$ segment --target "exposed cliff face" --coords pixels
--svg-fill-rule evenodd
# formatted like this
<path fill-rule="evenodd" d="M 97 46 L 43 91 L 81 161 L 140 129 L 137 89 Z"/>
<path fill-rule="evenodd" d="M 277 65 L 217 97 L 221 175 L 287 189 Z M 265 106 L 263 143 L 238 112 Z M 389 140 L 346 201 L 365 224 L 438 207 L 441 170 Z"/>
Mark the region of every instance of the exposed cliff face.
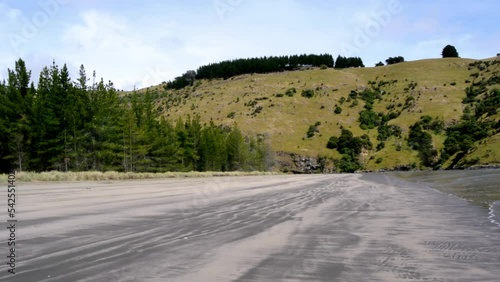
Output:
<path fill-rule="evenodd" d="M 334 173 L 338 172 L 333 161 L 335 160 L 322 157 L 311 157 L 293 153 L 285 152 L 277 152 L 276 155 L 275 169 L 284 172 L 288 172 L 296 174 L 306 174 L 329 173 Z M 401 171 L 413 171 L 419 169 L 413 164 L 409 164 L 407 165 L 398 165 L 393 167 L 376 170 L 364 170 L 360 172 L 378 172 Z M 500 169 L 500 165 L 496 164 L 491 164 L 487 165 L 480 165 L 464 167 L 456 167 L 453 169 L 491 169 L 495 168 Z"/>
<path fill-rule="evenodd" d="M 285 152 L 276 152 L 276 163 L 279 170 L 286 172 L 290 172 L 298 174 L 325 173 L 330 173 L 335 172 L 335 168 L 333 164 L 333 160 L 322 157 L 313 157 L 305 156 L 293 153 Z"/>

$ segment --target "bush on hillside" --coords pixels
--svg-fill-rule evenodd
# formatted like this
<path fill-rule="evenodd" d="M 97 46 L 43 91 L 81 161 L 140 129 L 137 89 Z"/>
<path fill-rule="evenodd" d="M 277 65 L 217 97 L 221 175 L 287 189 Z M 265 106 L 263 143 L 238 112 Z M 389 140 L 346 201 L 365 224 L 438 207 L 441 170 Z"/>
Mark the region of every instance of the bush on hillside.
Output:
<path fill-rule="evenodd" d="M 302 97 L 310 98 L 314 97 L 314 90 L 310 89 L 306 89 L 308 90 L 303 90 L 301 94 Z"/>
<path fill-rule="evenodd" d="M 390 57 L 387 59 L 386 60 L 387 65 L 388 65 L 404 62 L 404 57 L 400 56 L 396 56 L 398 57 Z"/>

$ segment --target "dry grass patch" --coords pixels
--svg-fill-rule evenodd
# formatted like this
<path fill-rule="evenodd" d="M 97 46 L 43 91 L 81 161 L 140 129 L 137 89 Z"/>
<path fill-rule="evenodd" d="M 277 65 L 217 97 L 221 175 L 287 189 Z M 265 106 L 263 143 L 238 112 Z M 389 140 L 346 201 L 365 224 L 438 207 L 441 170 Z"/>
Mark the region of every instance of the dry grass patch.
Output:
<path fill-rule="evenodd" d="M 32 172 L 20 172 L 16 174 L 16 181 L 23 182 L 55 182 L 62 181 L 66 182 L 73 181 L 92 181 L 115 180 L 140 179 L 180 178 L 193 177 L 209 177 L 232 176 L 247 176 L 270 175 L 277 175 L 277 172 L 257 172 L 259 171 L 247 172 L 179 172 L 149 173 L 118 172 L 114 171 L 101 172 L 97 171 L 77 172 L 70 172 L 51 171 L 42 173 Z M 0 182 L 7 182 L 8 175 L 4 174 L 0 174 Z"/>

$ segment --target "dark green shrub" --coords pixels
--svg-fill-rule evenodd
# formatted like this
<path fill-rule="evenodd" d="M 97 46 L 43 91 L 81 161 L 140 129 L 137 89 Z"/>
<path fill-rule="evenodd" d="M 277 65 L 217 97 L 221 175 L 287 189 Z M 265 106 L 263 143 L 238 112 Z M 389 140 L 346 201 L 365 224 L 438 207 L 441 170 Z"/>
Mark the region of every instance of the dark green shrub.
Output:
<path fill-rule="evenodd" d="M 377 144 L 376 150 L 379 151 L 383 149 L 384 147 L 385 149 L 385 142 L 379 142 L 381 143 Z"/>
<path fill-rule="evenodd" d="M 398 57 L 390 57 L 387 59 L 386 60 L 387 65 L 395 64 L 400 63 L 405 61 L 404 58 L 405 57 L 400 56 L 396 56 Z"/>
<path fill-rule="evenodd" d="M 351 108 L 356 107 L 359 103 L 357 99 L 355 99 L 351 102 L 353 103 L 349 106 Z"/>
<path fill-rule="evenodd" d="M 333 137 L 330 137 L 328 142 L 327 144 L 327 148 L 330 149 L 336 149 L 338 145 L 339 138 L 335 136 L 331 136 Z"/>
<path fill-rule="evenodd" d="M 351 173 L 355 172 L 361 169 L 362 167 L 360 163 L 351 155 L 347 154 L 343 154 L 341 160 L 337 161 L 336 164 L 337 168 L 342 172 L 346 172 Z"/>
<path fill-rule="evenodd" d="M 411 96 L 410 96 L 406 98 L 405 103 L 403 109 L 405 109 L 410 108 L 415 106 L 416 102 L 415 103 L 415 98 Z"/>
<path fill-rule="evenodd" d="M 444 121 L 440 120 L 435 120 L 430 124 L 429 128 L 436 134 L 441 134 L 445 128 L 445 126 Z"/>
<path fill-rule="evenodd" d="M 395 119 L 395 118 L 399 117 L 400 113 L 401 112 L 390 112 L 388 116 L 389 118 L 389 120 Z"/>
<path fill-rule="evenodd" d="M 310 98 L 314 97 L 315 93 L 314 94 L 314 90 L 310 89 L 306 89 L 308 90 L 303 90 L 301 94 L 302 97 Z"/>
<path fill-rule="evenodd" d="M 261 112 L 263 109 L 263 107 L 261 106 L 257 106 L 252 114 L 253 115 L 255 115 L 261 113 Z"/>
<path fill-rule="evenodd" d="M 310 125 L 306 134 L 307 138 L 312 138 L 315 134 L 315 133 L 319 132 L 319 130 L 318 128 L 321 124 L 321 122 L 317 121 L 314 125 Z"/>
<path fill-rule="evenodd" d="M 286 91 L 285 95 L 290 97 L 295 96 L 293 95 L 297 92 L 295 88 L 290 88 Z"/>
<path fill-rule="evenodd" d="M 375 112 L 371 110 L 364 110 L 359 113 L 359 117 L 360 127 L 363 129 L 372 129 L 379 125 L 380 121 L 379 115 Z"/>
<path fill-rule="evenodd" d="M 370 150 L 373 148 L 373 145 L 371 141 L 370 140 L 369 136 L 367 134 L 363 134 L 360 138 L 362 147 L 367 149 Z"/>
<path fill-rule="evenodd" d="M 257 105 L 258 102 L 254 100 L 251 100 L 243 105 L 250 107 L 255 107 L 253 106 Z"/>

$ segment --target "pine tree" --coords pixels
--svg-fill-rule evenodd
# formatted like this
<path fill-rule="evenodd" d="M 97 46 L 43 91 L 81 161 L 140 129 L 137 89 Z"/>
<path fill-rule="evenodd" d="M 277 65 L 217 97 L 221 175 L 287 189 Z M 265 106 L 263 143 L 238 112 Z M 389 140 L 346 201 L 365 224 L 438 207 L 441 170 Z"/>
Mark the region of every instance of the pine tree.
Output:
<path fill-rule="evenodd" d="M 8 81 L 5 100 L 7 108 L 6 111 L 9 130 L 7 130 L 8 142 L 7 154 L 3 157 L 11 160 L 11 166 L 14 165 L 18 171 L 22 171 L 27 167 L 30 136 L 30 128 L 29 121 L 31 116 L 32 102 L 34 94 L 30 84 L 31 72 L 26 69 L 25 62 L 20 58 L 15 64 L 15 70 L 8 70 Z"/>
<path fill-rule="evenodd" d="M 226 133 L 211 120 L 209 124 L 202 129 L 201 137 L 200 142 L 200 170 L 205 171 L 223 171 L 227 170 L 227 161 L 226 138 Z"/>
<path fill-rule="evenodd" d="M 125 109 L 124 130 L 123 139 L 124 137 L 123 148 L 124 155 L 123 162 L 123 166 L 126 171 L 149 171 L 153 162 L 150 155 L 150 151 L 153 141 L 156 137 L 154 136 L 155 122 L 152 110 L 152 103 L 148 93 L 145 97 L 141 97 L 134 91 L 131 98 L 131 102 L 129 107 Z"/>
<path fill-rule="evenodd" d="M 44 171 L 53 169 L 50 164 L 52 140 L 54 134 L 56 134 L 58 130 L 58 120 L 53 110 L 53 103 L 50 99 L 51 93 L 51 77 L 48 67 L 44 67 L 40 73 L 38 82 L 36 98 L 33 103 L 33 117 L 31 121 L 32 133 L 32 144 L 31 148 L 32 154 L 31 161 L 33 169 L 37 171 Z"/>
<path fill-rule="evenodd" d="M 7 173 L 13 168 L 11 160 L 8 157 L 10 154 L 9 144 L 10 140 L 9 136 L 10 132 L 10 122 L 8 119 L 11 115 L 11 103 L 8 97 L 7 92 L 7 87 L 4 80 L 0 84 L 0 173 Z"/>
<path fill-rule="evenodd" d="M 228 160 L 228 167 L 230 171 L 247 170 L 248 166 L 248 152 L 247 145 L 243 136 L 237 125 L 235 124 L 232 129 L 227 138 L 226 144 Z"/>
<path fill-rule="evenodd" d="M 75 152 L 72 152 L 73 146 L 72 147 L 74 136 L 72 135 L 76 130 L 76 120 L 81 119 L 78 113 L 76 92 L 74 91 L 70 76 L 66 64 L 64 64 L 59 75 L 59 92 L 58 94 L 61 102 L 58 106 L 62 115 L 61 120 L 61 128 L 63 153 L 60 159 L 62 159 L 61 164 L 62 170 L 67 171 L 70 169 L 70 160 L 75 156 Z"/>
<path fill-rule="evenodd" d="M 201 136 L 201 131 L 202 127 L 200 121 L 200 117 L 201 116 L 197 115 L 193 118 L 191 118 L 189 114 L 186 121 L 186 126 L 185 126 L 188 132 L 188 135 L 192 142 L 192 147 L 193 153 L 189 156 L 190 160 L 189 161 L 192 165 L 192 170 L 200 170 L 200 166 L 198 162 L 200 157 L 199 156 L 199 148 Z"/>
<path fill-rule="evenodd" d="M 138 172 L 147 171 L 152 162 L 152 161 L 149 157 L 150 144 L 151 140 L 148 136 L 145 126 L 140 126 L 131 109 L 127 109 L 125 112 L 125 117 L 124 122 L 125 128 L 123 136 L 123 150 L 124 154 L 123 165 L 125 171 L 129 171 Z"/>
<path fill-rule="evenodd" d="M 123 143 L 123 111 L 120 106 L 118 96 L 114 88 L 112 83 L 104 84 L 103 79 L 91 88 L 95 89 L 90 91 L 90 102 L 92 113 L 91 121 L 85 126 L 88 133 L 86 140 L 87 149 L 86 156 L 90 170 L 104 171 L 109 170 L 117 170 L 123 167 L 121 155 L 123 151 L 122 145 Z"/>
<path fill-rule="evenodd" d="M 177 140 L 179 143 L 179 149 L 178 156 L 180 161 L 180 165 L 179 170 L 190 171 L 194 170 L 194 160 L 198 158 L 196 154 L 194 138 L 189 131 L 189 127 L 190 123 L 188 122 L 184 123 L 182 119 L 180 118 L 176 121 L 175 130 L 177 136 Z"/>
<path fill-rule="evenodd" d="M 154 170 L 159 172 L 170 171 L 174 171 L 179 170 L 178 160 L 179 160 L 180 147 L 174 127 L 171 123 L 164 119 L 161 119 L 158 123 L 156 136 L 152 143 L 151 156 L 154 163 Z"/>
<path fill-rule="evenodd" d="M 85 130 L 85 125 L 91 120 L 90 111 L 90 101 L 87 83 L 88 79 L 83 65 L 80 65 L 79 77 L 73 85 L 68 99 L 69 105 L 67 105 L 69 112 L 68 119 L 68 133 L 70 137 L 66 147 L 70 147 L 66 163 L 68 163 L 71 170 L 79 171 L 80 170 L 85 169 L 85 146 L 84 142 L 86 133 Z"/>

